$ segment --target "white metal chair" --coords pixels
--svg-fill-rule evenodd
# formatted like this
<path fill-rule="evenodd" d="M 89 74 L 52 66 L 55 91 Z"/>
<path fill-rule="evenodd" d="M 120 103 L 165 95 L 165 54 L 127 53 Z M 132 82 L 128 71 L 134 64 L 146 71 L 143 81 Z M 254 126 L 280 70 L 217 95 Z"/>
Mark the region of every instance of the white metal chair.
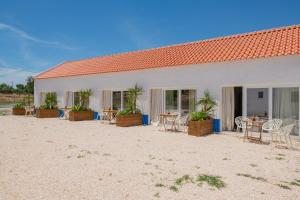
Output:
<path fill-rule="evenodd" d="M 271 135 L 271 142 L 275 141 L 273 139 L 273 134 L 278 134 L 280 130 L 280 128 L 282 124 L 282 120 L 280 119 L 272 119 L 270 120 L 269 120 L 263 124 L 262 129 L 264 131 L 266 131 L 270 133 Z"/>
<path fill-rule="evenodd" d="M 241 116 L 235 118 L 235 123 L 237 127 L 236 132 L 236 133 L 240 132 L 241 129 L 242 131 L 242 133 L 245 134 L 246 129 L 251 127 L 251 122 L 252 122 L 249 118 Z"/>
<path fill-rule="evenodd" d="M 25 109 L 25 116 L 33 116 L 34 112 L 34 108 L 29 106 L 26 106 Z"/>
<path fill-rule="evenodd" d="M 176 119 L 176 123 L 175 121 L 177 128 L 177 130 L 180 130 L 180 127 L 183 127 L 183 132 L 187 133 L 185 132 L 187 132 L 188 124 L 189 115 L 187 114 L 182 116 L 178 115 L 178 117 Z"/>
<path fill-rule="evenodd" d="M 285 139 L 286 144 L 288 145 L 288 139 L 286 138 L 289 138 L 290 146 L 292 146 L 292 141 L 291 136 L 290 136 L 295 126 L 294 124 L 290 124 L 285 126 L 284 126 L 280 128 L 280 129 L 277 133 L 277 134 L 279 137 L 280 142 L 283 142 L 281 141 L 281 137 L 282 135 Z"/>
<path fill-rule="evenodd" d="M 166 117 L 165 121 L 165 125 L 170 126 L 170 130 L 172 130 L 176 131 L 176 122 L 177 120 L 180 116 L 180 114 L 176 112 L 174 113 L 172 113 L 172 115 L 176 115 L 175 119 L 174 116 Z M 168 128 L 167 129 L 168 131 Z"/>

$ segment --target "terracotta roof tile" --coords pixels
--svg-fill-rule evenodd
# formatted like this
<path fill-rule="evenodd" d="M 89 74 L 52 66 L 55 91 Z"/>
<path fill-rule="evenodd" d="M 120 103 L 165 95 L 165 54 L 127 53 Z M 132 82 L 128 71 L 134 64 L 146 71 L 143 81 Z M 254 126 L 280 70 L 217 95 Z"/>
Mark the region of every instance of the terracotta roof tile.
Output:
<path fill-rule="evenodd" d="M 139 70 L 174 66 L 218 62 L 231 61 L 271 57 L 289 55 L 300 54 L 300 25 L 279 28 L 230 36 L 212 39 L 157 48 L 99 57 L 67 62 L 58 65 L 34 77 L 38 79 L 72 76 L 117 72 Z"/>

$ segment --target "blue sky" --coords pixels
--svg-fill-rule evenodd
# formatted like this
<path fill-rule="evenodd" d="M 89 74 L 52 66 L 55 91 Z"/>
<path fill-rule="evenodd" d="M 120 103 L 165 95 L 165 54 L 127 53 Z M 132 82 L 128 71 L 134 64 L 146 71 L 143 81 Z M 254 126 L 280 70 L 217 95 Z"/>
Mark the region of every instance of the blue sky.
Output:
<path fill-rule="evenodd" d="M 13 83 L 22 83 L 27 76 L 36 74 L 64 61 L 80 59 L 90 57 L 130 51 L 210 38 L 295 24 L 300 24 L 300 0 L 252 0 L 246 1 L 228 0 L 224 1 L 218 0 L 148 0 L 108 1 L 79 0 L 75 1 L 57 0 L 21 1 L 9 0 L 0 0 L 0 82 Z"/>

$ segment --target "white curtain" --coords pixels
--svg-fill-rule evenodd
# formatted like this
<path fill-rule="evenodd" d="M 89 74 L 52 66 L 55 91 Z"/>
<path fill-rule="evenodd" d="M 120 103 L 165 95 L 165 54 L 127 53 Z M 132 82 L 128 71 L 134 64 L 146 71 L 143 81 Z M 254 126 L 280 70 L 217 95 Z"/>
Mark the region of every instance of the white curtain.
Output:
<path fill-rule="evenodd" d="M 112 92 L 109 90 L 104 90 L 102 93 L 102 109 L 107 109 L 112 108 L 111 101 L 112 103 Z"/>
<path fill-rule="evenodd" d="M 66 93 L 65 91 L 64 98 L 64 107 L 66 108 L 74 106 L 73 105 L 73 93 L 71 91 L 67 91 Z"/>
<path fill-rule="evenodd" d="M 234 129 L 234 103 L 235 105 L 234 98 L 234 88 L 232 87 L 224 87 L 226 88 L 222 88 L 222 130 L 231 131 Z"/>
<path fill-rule="evenodd" d="M 45 104 L 46 93 L 44 92 L 40 92 L 40 106 Z"/>
<path fill-rule="evenodd" d="M 158 122 L 159 120 L 159 116 L 163 111 L 163 90 L 161 89 L 151 89 L 151 101 L 150 114 L 150 118 L 151 122 Z"/>
<path fill-rule="evenodd" d="M 286 125 L 293 123 L 295 124 L 295 128 L 293 134 L 297 134 L 298 136 L 298 130 L 299 110 L 299 89 L 297 88 L 273 88 L 273 118 L 278 118 L 283 120 L 283 126 Z"/>

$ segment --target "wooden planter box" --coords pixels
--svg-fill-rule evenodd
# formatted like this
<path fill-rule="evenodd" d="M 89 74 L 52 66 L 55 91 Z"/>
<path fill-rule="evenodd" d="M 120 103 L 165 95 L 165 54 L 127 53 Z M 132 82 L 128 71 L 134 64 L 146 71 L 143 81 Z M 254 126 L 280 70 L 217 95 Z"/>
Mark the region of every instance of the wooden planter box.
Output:
<path fill-rule="evenodd" d="M 94 112 L 92 111 L 70 111 L 69 116 L 69 120 L 72 121 L 78 121 L 89 120 L 93 120 L 94 118 Z"/>
<path fill-rule="evenodd" d="M 15 115 L 25 115 L 25 108 L 13 108 L 12 110 L 12 114 Z"/>
<path fill-rule="evenodd" d="M 207 119 L 209 120 L 195 121 L 189 121 L 188 124 L 188 135 L 197 136 L 202 136 L 210 134 L 213 132 L 213 119 Z"/>
<path fill-rule="evenodd" d="M 142 115 L 140 114 L 132 114 L 130 115 L 122 115 L 124 116 L 118 115 L 116 117 L 116 126 L 124 127 L 135 126 L 142 125 Z"/>
<path fill-rule="evenodd" d="M 36 117 L 39 118 L 55 118 L 59 116 L 59 110 L 57 109 L 36 109 Z"/>

